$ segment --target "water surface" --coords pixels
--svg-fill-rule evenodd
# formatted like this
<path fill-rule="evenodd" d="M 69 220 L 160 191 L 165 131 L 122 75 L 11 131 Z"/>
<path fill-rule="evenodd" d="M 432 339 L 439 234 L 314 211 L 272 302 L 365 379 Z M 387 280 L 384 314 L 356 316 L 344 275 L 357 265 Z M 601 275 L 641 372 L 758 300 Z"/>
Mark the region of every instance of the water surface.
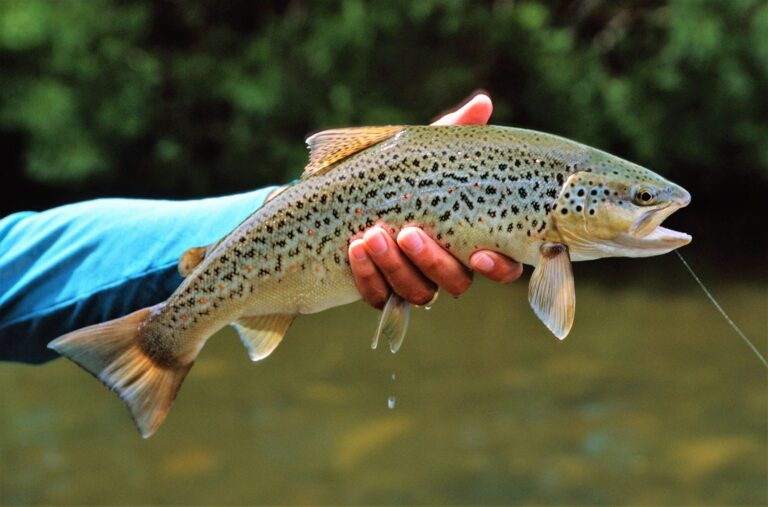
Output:
<path fill-rule="evenodd" d="M 552 337 L 527 308 L 525 282 L 505 288 L 480 281 L 459 301 L 443 296 L 431 311 L 414 310 L 407 338 L 399 354 L 369 347 L 378 314 L 361 303 L 298 319 L 275 354 L 262 363 L 250 363 L 234 332 L 228 329 L 213 337 L 193 368 L 164 426 L 147 442 L 139 437 L 123 404 L 87 374 L 63 359 L 41 367 L 0 364 L 0 503 L 138 504 L 151 503 L 198 504 L 357 504 L 364 503 L 559 504 L 768 504 L 768 380 L 764 369 L 694 287 L 672 292 L 651 288 L 606 287 L 577 279 L 578 310 L 574 330 L 563 343 Z M 739 283 L 714 287 L 722 303 L 764 353 L 768 348 L 765 286 Z"/>

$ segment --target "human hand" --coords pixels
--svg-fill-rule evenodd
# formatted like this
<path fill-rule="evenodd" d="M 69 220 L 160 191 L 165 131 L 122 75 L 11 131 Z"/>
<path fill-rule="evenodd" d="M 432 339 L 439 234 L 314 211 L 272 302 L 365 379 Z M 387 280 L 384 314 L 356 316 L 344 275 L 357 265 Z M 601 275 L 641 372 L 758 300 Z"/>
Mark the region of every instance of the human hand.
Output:
<path fill-rule="evenodd" d="M 349 247 L 349 258 L 356 285 L 365 302 L 376 308 L 383 309 L 391 290 L 413 304 L 423 305 L 432 301 L 439 286 L 455 297 L 466 291 L 472 283 L 472 272 L 418 227 L 407 227 L 401 230 L 395 239 L 381 227 L 375 226 L 366 231 L 363 236 L 352 241 Z M 472 269 L 494 281 L 508 283 L 518 279 L 522 273 L 521 264 L 499 253 L 487 250 L 478 250 L 469 258 Z M 486 94 L 478 94 L 458 109 L 441 117 L 432 125 L 466 125 L 487 123 L 492 111 L 492 102 Z"/>

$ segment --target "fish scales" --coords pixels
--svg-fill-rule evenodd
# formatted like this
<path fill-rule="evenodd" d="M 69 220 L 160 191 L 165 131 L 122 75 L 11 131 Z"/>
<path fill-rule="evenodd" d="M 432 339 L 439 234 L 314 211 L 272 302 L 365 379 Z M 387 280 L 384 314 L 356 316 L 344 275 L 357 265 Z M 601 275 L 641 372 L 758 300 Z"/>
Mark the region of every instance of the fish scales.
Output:
<path fill-rule="evenodd" d="M 385 225 L 393 234 L 408 224 L 417 224 L 467 266 L 470 254 L 479 248 L 491 248 L 526 263 L 536 254 L 540 242 L 559 239 L 548 218 L 563 182 L 583 158 L 578 152 L 553 151 L 544 137 L 513 129 L 498 130 L 499 135 L 489 136 L 486 127 L 440 128 L 436 139 L 435 127 L 413 127 L 391 140 L 351 157 L 334 170 L 287 189 L 249 218 L 210 254 L 197 271 L 201 276 L 184 282 L 164 310 L 172 325 L 184 329 L 200 324 L 207 316 L 212 326 L 228 322 L 229 315 L 211 315 L 226 302 L 234 302 L 233 313 L 246 309 L 265 314 L 289 312 L 311 313 L 358 299 L 346 253 L 350 238 L 377 224 Z M 261 290 L 263 286 L 282 286 L 282 292 Z M 290 300 L 284 296 L 289 289 L 297 290 Z"/>
<path fill-rule="evenodd" d="M 569 333 L 574 318 L 575 296 L 571 262 L 611 256 L 639 257 L 662 254 L 690 242 L 690 236 L 660 227 L 662 220 L 691 201 L 688 192 L 649 170 L 596 149 L 556 136 L 517 128 L 486 126 L 414 126 L 343 129 L 318 134 L 308 140 L 313 151 L 303 179 L 277 194 L 214 246 L 190 249 L 181 259 L 180 270 L 189 275 L 168 300 L 130 315 L 65 335 L 49 345 L 93 373 L 126 401 L 143 436 L 150 436 L 164 419 L 177 390 L 209 336 L 229 323 L 236 328 L 254 361 L 268 356 L 277 346 L 296 315 L 316 312 L 360 299 L 351 272 L 347 252 L 350 241 L 376 224 L 396 235 L 403 227 L 416 224 L 467 267 L 474 251 L 488 248 L 535 267 L 529 285 L 529 302 L 536 315 L 561 340 Z M 408 305 L 393 294 L 381 317 L 378 334 L 386 331 L 393 351 L 400 347 L 407 325 Z"/>

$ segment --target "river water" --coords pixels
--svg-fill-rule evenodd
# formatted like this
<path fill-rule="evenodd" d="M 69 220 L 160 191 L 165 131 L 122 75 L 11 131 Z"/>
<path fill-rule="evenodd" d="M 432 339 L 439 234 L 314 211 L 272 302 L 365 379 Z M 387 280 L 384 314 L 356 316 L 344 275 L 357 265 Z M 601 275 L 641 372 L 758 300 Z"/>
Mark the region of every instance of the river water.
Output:
<path fill-rule="evenodd" d="M 122 403 L 78 367 L 62 359 L 40 367 L 0 363 L 0 504 L 134 504 L 157 503 L 192 504 L 417 504 L 768 504 L 768 378 L 763 367 L 692 284 L 672 291 L 649 287 L 598 284 L 578 278 L 576 324 L 564 343 L 551 336 L 527 307 L 525 282 L 503 287 L 480 281 L 459 301 L 443 296 L 431 311 L 413 310 L 409 333 L 399 354 L 392 355 L 386 346 L 369 349 L 378 314 L 361 303 L 298 319 L 277 351 L 263 363 L 251 363 L 232 330 L 227 329 L 212 338 L 191 371 L 165 424 L 153 438 L 142 441 Z M 712 287 L 726 309 L 765 354 L 768 349 L 768 292 L 763 284 L 725 283 Z"/>

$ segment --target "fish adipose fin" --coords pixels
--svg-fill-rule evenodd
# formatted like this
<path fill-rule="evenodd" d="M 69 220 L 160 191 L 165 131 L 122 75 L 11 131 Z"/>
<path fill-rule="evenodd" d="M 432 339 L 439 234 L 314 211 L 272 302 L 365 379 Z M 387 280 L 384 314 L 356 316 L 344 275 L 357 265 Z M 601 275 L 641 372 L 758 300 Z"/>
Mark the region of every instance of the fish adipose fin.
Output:
<path fill-rule="evenodd" d="M 182 277 L 186 277 L 193 272 L 196 267 L 203 261 L 210 247 L 193 247 L 186 250 L 179 259 L 177 268 L 179 273 Z"/>
<path fill-rule="evenodd" d="M 542 256 L 530 279 L 528 296 L 529 302 L 535 313 L 553 334 L 561 340 L 567 336 L 572 326 L 575 313 L 575 290 L 572 269 L 567 247 L 558 243 L 545 243 L 541 248 Z"/>
<path fill-rule="evenodd" d="M 376 349 L 380 338 L 386 338 L 389 344 L 391 352 L 395 353 L 399 350 L 403 343 L 409 322 L 410 312 L 410 304 L 392 292 L 381 315 L 378 327 L 371 344 L 372 349 Z"/>
<path fill-rule="evenodd" d="M 192 365 L 163 364 L 150 357 L 142 348 L 138 338 L 148 321 L 153 308 L 145 308 L 121 318 L 84 328 L 65 335 L 49 343 L 48 347 L 67 357 L 96 377 L 109 388 L 117 393 L 128 406 L 142 437 L 147 438 L 153 434 L 164 420 L 180 386 Z"/>
<path fill-rule="evenodd" d="M 334 164 L 360 151 L 395 135 L 406 128 L 403 126 L 382 126 L 378 127 L 358 127 L 326 130 L 313 135 L 305 141 L 310 151 L 309 160 L 302 177 L 306 177 L 323 174 Z"/>
<path fill-rule="evenodd" d="M 253 316 L 243 317 L 232 323 L 248 351 L 252 361 L 258 361 L 269 356 L 280 343 L 296 315 L 280 314 L 273 315 Z"/>

